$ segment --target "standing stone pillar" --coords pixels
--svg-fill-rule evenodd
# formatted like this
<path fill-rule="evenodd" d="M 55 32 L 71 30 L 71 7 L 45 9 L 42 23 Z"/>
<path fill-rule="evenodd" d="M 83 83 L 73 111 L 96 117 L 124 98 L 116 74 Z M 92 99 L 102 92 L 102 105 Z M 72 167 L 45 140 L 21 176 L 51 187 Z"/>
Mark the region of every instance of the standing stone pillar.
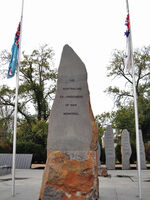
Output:
<path fill-rule="evenodd" d="M 127 170 L 130 169 L 130 159 L 132 152 L 130 142 L 130 137 L 129 133 L 126 129 L 124 130 L 123 131 L 121 137 L 121 145 L 122 161 L 122 168 L 123 170 Z"/>
<path fill-rule="evenodd" d="M 141 169 L 146 169 L 146 162 L 145 149 L 142 135 L 142 131 L 140 129 L 139 131 L 139 136 L 140 150 L 140 157 L 141 165 Z"/>
<path fill-rule="evenodd" d="M 115 151 L 114 144 L 113 131 L 111 125 L 108 125 L 106 130 L 105 133 L 104 139 L 105 151 L 106 161 L 106 165 L 107 169 L 115 169 Z"/>
<path fill-rule="evenodd" d="M 101 166 L 101 162 L 100 160 L 101 154 L 101 150 L 99 142 L 97 143 L 97 147 L 98 145 L 97 149 L 98 163 L 98 168 L 102 167 Z"/>
<path fill-rule="evenodd" d="M 44 172 L 40 196 L 40 200 L 97 200 L 99 195 L 98 190 L 98 180 L 97 157 L 98 130 L 92 113 L 87 82 L 87 73 L 84 64 L 73 50 L 67 45 L 65 45 L 62 54 L 60 65 L 58 71 L 58 76 L 56 96 L 54 101 L 49 120 L 49 125 L 47 145 L 47 152 L 48 150 L 46 166 Z"/>

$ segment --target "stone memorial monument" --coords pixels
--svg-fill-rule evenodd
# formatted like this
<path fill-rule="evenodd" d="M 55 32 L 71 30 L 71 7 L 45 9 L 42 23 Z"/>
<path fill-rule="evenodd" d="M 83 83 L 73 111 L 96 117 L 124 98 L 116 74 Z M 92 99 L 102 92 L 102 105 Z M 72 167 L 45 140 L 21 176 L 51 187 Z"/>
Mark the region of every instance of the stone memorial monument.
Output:
<path fill-rule="evenodd" d="M 104 139 L 105 151 L 106 161 L 106 165 L 107 169 L 115 169 L 115 151 L 114 144 L 113 131 L 111 125 L 108 125 L 106 130 L 105 132 Z"/>
<path fill-rule="evenodd" d="M 127 170 L 130 169 L 130 159 L 132 152 L 130 142 L 130 137 L 129 133 L 126 129 L 124 130 L 123 131 L 121 137 L 121 145 L 122 161 L 122 168 L 123 170 Z"/>
<path fill-rule="evenodd" d="M 99 142 L 97 144 L 98 148 L 97 146 L 97 151 L 98 163 L 98 167 L 100 170 L 101 164 L 100 158 L 101 154 L 101 150 Z"/>
<path fill-rule="evenodd" d="M 141 165 L 141 169 L 146 169 L 146 162 L 145 149 L 142 135 L 142 131 L 140 129 L 139 131 L 139 136 L 140 150 L 140 157 Z"/>
<path fill-rule="evenodd" d="M 66 44 L 63 49 L 62 55 L 58 72 L 58 76 L 56 96 L 54 101 L 49 120 L 49 125 L 47 145 L 47 157 L 46 166 L 44 172 L 40 195 L 40 200 L 97 200 L 99 195 L 98 190 L 98 178 L 97 155 L 98 130 L 93 116 L 90 104 L 90 100 L 87 82 L 87 74 L 85 66 L 76 53 Z"/>

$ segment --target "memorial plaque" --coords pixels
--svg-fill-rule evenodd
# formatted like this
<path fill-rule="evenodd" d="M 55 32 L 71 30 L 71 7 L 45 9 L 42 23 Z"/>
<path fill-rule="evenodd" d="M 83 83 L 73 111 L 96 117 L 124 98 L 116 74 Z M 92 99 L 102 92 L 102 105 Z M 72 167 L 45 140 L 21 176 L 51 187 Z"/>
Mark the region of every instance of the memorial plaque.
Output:
<path fill-rule="evenodd" d="M 140 129 L 139 131 L 139 136 L 140 150 L 140 157 L 141 165 L 141 169 L 146 169 L 146 162 L 145 149 L 142 135 L 142 131 Z"/>
<path fill-rule="evenodd" d="M 129 133 L 126 129 L 124 130 L 123 131 L 121 137 L 121 145 L 122 161 L 122 169 L 126 170 L 130 169 L 130 159 L 132 152 L 130 142 L 130 137 Z"/>
<path fill-rule="evenodd" d="M 113 131 L 111 125 L 108 125 L 106 130 L 105 133 L 104 140 L 105 148 L 106 164 L 107 169 L 115 169 L 115 151 L 114 144 Z"/>
<path fill-rule="evenodd" d="M 89 92 L 87 82 L 87 72 L 84 64 L 74 51 L 66 44 L 63 50 L 59 68 L 58 71 L 58 77 L 56 95 L 51 112 L 49 120 L 49 125 L 47 145 L 47 149 L 48 153 L 46 165 L 44 172 L 42 185 L 40 195 L 40 200 L 60 200 L 66 200 L 68 199 L 73 200 L 77 199 L 79 200 L 98 199 L 98 178 L 97 155 L 98 132 L 90 104 Z"/>

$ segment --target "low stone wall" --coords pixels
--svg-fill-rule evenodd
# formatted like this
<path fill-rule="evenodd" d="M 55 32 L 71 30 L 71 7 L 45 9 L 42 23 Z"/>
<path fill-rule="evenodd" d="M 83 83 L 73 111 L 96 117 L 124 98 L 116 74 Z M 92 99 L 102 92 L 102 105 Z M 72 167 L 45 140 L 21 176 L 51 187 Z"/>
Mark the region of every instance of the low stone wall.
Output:
<path fill-rule="evenodd" d="M 32 166 L 31 165 L 33 154 L 16 154 L 16 169 L 28 169 Z M 0 166 L 6 166 L 4 165 L 11 166 L 12 166 L 12 164 L 13 154 L 7 154 L 3 153 L 5 154 L 0 153 Z"/>

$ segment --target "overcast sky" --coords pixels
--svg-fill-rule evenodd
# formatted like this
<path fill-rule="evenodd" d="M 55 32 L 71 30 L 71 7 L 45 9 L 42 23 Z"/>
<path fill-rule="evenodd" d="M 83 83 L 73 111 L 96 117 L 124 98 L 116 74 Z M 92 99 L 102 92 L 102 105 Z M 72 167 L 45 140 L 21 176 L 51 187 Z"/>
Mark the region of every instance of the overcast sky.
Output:
<path fill-rule="evenodd" d="M 114 49 L 124 50 L 126 47 L 126 42 L 124 34 L 126 28 L 124 24 L 126 16 L 126 0 L 47 0 L 24 0 L 23 32 L 22 33 L 22 45 L 21 50 L 30 53 L 34 49 L 39 48 L 39 45 L 47 43 L 51 47 L 52 47 L 55 53 L 55 67 L 58 68 L 62 49 L 65 44 L 69 44 L 79 56 L 84 63 L 85 63 L 88 74 L 88 83 L 90 92 L 91 102 L 94 114 L 94 115 L 113 110 L 113 101 L 111 97 L 106 95 L 103 91 L 111 84 L 111 80 L 107 78 L 106 74 L 107 70 L 106 69 L 112 57 L 112 53 Z M 133 46 L 135 48 L 140 48 L 144 46 L 148 46 L 150 43 L 150 0 L 129 0 Z M 0 40 L 0 51 L 4 49 L 10 51 L 14 40 L 14 36 L 20 19 L 21 11 L 21 6 L 22 0 L 0 0 L 0 23 L 1 27 Z M 8 84 L 15 85 L 15 77 L 8 80 L 6 79 L 0 82 L 2 85 L 6 80 Z"/>

